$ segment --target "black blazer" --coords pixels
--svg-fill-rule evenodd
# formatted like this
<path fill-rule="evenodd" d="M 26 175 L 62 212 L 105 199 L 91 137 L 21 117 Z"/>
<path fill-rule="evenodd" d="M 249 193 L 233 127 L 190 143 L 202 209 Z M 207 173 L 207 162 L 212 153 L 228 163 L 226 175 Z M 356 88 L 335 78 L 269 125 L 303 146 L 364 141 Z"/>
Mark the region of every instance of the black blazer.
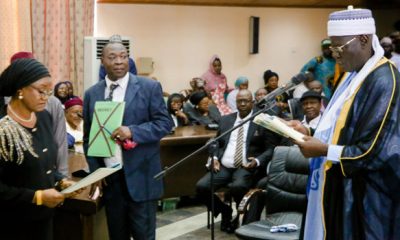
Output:
<path fill-rule="evenodd" d="M 46 110 L 41 112 L 36 113 L 37 119 L 37 123 L 34 129 L 25 128 L 32 134 L 33 150 L 39 155 L 39 159 L 35 157 L 28 152 L 24 150 L 24 160 L 21 164 L 17 164 L 15 160 L 11 162 L 7 162 L 0 157 L 0 209 L 1 217 L 0 221 L 14 222 L 17 226 L 22 222 L 26 223 L 30 221 L 51 218 L 53 215 L 53 210 L 44 206 L 38 206 L 32 203 L 35 191 L 41 189 L 54 188 L 55 181 L 60 180 L 59 175 L 56 174 L 56 168 L 57 148 L 53 137 L 52 128 L 52 120 L 50 115 Z M 0 112 L 0 118 L 5 115 L 4 107 Z"/>
<path fill-rule="evenodd" d="M 251 121 L 247 132 L 246 147 L 246 158 L 251 157 L 257 158 L 260 162 L 259 168 L 265 169 L 266 166 L 271 159 L 273 154 L 274 148 L 280 143 L 281 137 L 262 127 L 257 125 Z M 221 118 L 217 135 L 218 136 L 225 132 L 234 126 L 235 120 L 236 122 L 237 113 L 232 113 Z M 220 162 L 229 142 L 230 134 L 228 134 L 222 138 L 218 141 L 219 145 L 216 155 Z"/>

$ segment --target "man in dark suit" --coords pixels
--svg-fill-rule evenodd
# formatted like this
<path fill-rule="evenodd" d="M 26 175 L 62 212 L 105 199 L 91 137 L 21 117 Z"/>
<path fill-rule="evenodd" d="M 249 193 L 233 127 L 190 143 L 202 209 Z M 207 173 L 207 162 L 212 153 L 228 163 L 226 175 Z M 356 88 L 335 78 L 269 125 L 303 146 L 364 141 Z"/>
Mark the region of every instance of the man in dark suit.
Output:
<path fill-rule="evenodd" d="M 110 158 L 86 157 L 91 171 L 103 166 L 109 167 L 118 164 L 122 164 L 123 168 L 106 179 L 107 185 L 103 188 L 109 234 L 111 240 L 130 239 L 132 236 L 135 240 L 150 239 L 155 239 L 155 232 L 157 201 L 161 196 L 163 191 L 162 180 L 156 180 L 152 177 L 161 170 L 159 140 L 172 130 L 171 121 L 168 115 L 162 95 L 162 89 L 159 82 L 136 76 L 128 72 L 128 52 L 121 42 L 111 42 L 104 46 L 101 60 L 107 72 L 105 80 L 99 82 L 85 92 L 83 113 L 84 117 L 84 143 L 85 153 L 87 153 L 90 128 L 92 122 L 95 102 L 107 100 L 114 101 L 125 101 L 125 108 L 122 126 L 112 130 L 111 138 L 123 141 L 130 140 L 138 144 L 135 148 L 128 150 L 118 147 L 114 156 Z"/>
<path fill-rule="evenodd" d="M 214 185 L 215 189 L 227 186 L 237 205 L 256 180 L 258 180 L 256 176 L 258 171 L 265 173 L 266 165 L 272 157 L 274 146 L 278 144 L 280 139 L 278 136 L 263 128 L 258 126 L 250 121 L 218 141 L 219 146 L 215 154 L 213 163 L 214 177 Z M 236 100 L 238 112 L 222 117 L 220 123 L 217 135 L 218 136 L 251 116 L 253 107 L 253 98 L 252 93 L 248 90 L 240 90 L 237 96 Z M 235 227 L 231 222 L 232 214 L 232 209 L 216 197 L 214 203 L 215 209 L 214 216 L 216 217 L 220 213 L 222 214 L 221 231 L 233 232 Z M 210 172 L 209 172 L 199 180 L 196 187 L 198 195 L 204 202 L 210 210 L 211 207 Z M 206 165 L 211 169 L 210 162 Z"/>

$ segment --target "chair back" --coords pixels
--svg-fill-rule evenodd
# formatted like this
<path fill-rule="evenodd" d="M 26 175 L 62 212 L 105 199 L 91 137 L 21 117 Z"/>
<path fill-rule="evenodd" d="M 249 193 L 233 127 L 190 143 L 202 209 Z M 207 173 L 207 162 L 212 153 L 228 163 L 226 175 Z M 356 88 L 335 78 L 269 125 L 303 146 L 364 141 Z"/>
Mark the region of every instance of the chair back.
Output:
<path fill-rule="evenodd" d="M 280 146 L 275 148 L 274 154 L 269 167 L 267 188 L 266 195 L 266 213 L 269 214 L 280 212 L 297 212 L 304 213 L 306 209 L 307 204 L 306 189 L 309 171 L 309 159 L 304 157 L 297 146 Z"/>

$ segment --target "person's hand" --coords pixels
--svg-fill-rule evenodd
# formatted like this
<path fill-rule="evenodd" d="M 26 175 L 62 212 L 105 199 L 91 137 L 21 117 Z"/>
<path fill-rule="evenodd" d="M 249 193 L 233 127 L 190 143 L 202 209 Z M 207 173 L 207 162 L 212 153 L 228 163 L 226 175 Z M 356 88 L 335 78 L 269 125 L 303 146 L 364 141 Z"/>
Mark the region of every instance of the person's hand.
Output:
<path fill-rule="evenodd" d="M 118 140 L 124 141 L 126 139 L 132 139 L 132 134 L 130 130 L 127 126 L 121 126 L 119 127 L 113 131 L 112 136 L 111 134 L 112 139 L 120 139 Z"/>
<path fill-rule="evenodd" d="M 189 120 L 188 119 L 188 118 L 184 112 L 180 110 L 176 110 L 178 111 L 175 111 L 175 115 L 180 118 L 183 119 L 185 124 L 187 124 Z"/>
<path fill-rule="evenodd" d="M 58 186 L 60 190 L 63 190 L 68 187 L 74 184 L 75 182 L 76 181 L 69 180 L 66 178 L 62 179 L 62 180 L 58 182 Z"/>
<path fill-rule="evenodd" d="M 219 172 L 220 170 L 220 162 L 217 160 L 215 159 L 211 162 L 213 162 L 213 166 L 211 170 L 213 170 L 215 172 Z"/>
<path fill-rule="evenodd" d="M 96 200 L 97 198 L 102 196 L 102 187 L 107 185 L 105 179 L 102 180 L 94 183 L 93 183 L 90 188 L 89 194 L 89 198 L 93 200 Z"/>
<path fill-rule="evenodd" d="M 247 164 L 243 164 L 242 167 L 246 169 L 250 169 L 258 167 L 257 166 L 257 162 L 254 157 L 250 157 L 248 158 L 248 162 Z"/>
<path fill-rule="evenodd" d="M 47 189 L 42 191 L 42 204 L 47 207 L 52 208 L 53 208 L 63 203 L 63 202 L 65 198 L 63 194 L 59 192 L 55 189 Z"/>
<path fill-rule="evenodd" d="M 297 131 L 302 133 L 303 134 L 307 136 L 308 134 L 309 136 L 309 132 L 308 128 L 307 128 L 298 120 L 291 120 L 289 121 L 285 121 L 285 125 L 286 124 L 290 127 Z"/>
<path fill-rule="evenodd" d="M 304 142 L 301 142 L 293 140 L 295 144 L 297 144 L 299 147 L 303 155 L 307 158 L 312 157 L 327 156 L 328 148 L 328 144 L 323 143 L 319 140 L 316 138 L 308 136 L 304 136 L 303 138 Z"/>
<path fill-rule="evenodd" d="M 58 185 L 61 191 L 62 190 L 66 188 L 71 186 L 76 183 L 76 182 L 65 178 L 60 181 Z M 65 194 L 64 195 L 65 198 L 72 198 L 82 193 L 86 188 L 82 188 L 78 190 L 71 193 Z"/>

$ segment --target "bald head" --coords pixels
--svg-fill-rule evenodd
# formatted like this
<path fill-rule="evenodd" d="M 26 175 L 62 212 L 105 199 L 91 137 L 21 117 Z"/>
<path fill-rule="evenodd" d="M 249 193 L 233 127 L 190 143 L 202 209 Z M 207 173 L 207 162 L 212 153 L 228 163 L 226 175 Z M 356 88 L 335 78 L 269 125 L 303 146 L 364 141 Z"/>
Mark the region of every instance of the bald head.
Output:
<path fill-rule="evenodd" d="M 314 80 L 308 84 L 308 88 L 313 91 L 318 92 L 320 94 L 322 94 L 323 88 L 322 83 L 316 80 Z"/>
<path fill-rule="evenodd" d="M 125 76 L 129 69 L 129 56 L 126 47 L 122 43 L 118 42 L 110 42 L 104 46 L 102 53 L 101 62 L 104 67 L 108 77 L 111 81 L 115 81 Z"/>
<path fill-rule="evenodd" d="M 244 89 L 239 91 L 236 98 L 236 102 L 238 111 L 241 118 L 245 118 L 251 111 L 253 107 L 253 97 L 252 93 L 248 90 L 246 89 Z"/>

